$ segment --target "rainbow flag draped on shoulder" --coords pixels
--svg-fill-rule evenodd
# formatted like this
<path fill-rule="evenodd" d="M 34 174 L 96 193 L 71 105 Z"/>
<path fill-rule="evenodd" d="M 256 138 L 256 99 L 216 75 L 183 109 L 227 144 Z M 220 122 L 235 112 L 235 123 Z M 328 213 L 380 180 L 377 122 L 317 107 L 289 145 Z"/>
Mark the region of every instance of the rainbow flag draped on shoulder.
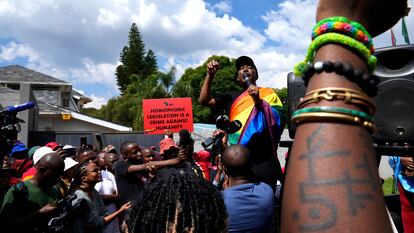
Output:
<path fill-rule="evenodd" d="M 229 140 L 230 144 L 238 144 L 247 145 L 252 137 L 256 134 L 260 134 L 268 130 L 272 142 L 273 152 L 276 153 L 277 147 L 277 143 L 283 130 L 285 118 L 282 107 L 282 103 L 273 89 L 269 88 L 259 88 L 259 95 L 262 102 L 260 106 L 255 106 L 254 101 L 247 91 L 243 92 L 233 103 L 230 110 L 230 121 L 238 120 L 244 125 L 239 131 L 234 134 L 229 135 Z"/>

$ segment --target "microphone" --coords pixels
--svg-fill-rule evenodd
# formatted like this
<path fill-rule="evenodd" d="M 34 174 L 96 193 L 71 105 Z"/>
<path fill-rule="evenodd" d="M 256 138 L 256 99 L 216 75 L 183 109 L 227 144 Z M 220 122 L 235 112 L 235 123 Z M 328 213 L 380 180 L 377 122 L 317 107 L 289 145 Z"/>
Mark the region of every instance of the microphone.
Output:
<path fill-rule="evenodd" d="M 34 102 L 26 102 L 28 103 L 18 104 L 20 105 L 9 106 L 0 111 L 0 113 L 15 113 L 29 109 L 33 108 L 35 106 Z"/>
<path fill-rule="evenodd" d="M 249 87 L 251 84 L 250 79 L 250 75 L 247 73 L 243 73 L 243 79 L 246 86 L 247 87 Z"/>

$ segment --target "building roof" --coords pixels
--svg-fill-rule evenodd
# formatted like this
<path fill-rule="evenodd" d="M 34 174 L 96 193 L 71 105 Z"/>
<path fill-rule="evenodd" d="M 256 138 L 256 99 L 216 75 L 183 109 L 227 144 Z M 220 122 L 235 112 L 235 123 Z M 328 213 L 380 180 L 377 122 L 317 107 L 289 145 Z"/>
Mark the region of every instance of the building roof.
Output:
<path fill-rule="evenodd" d="M 97 118 L 78 112 L 52 104 L 46 104 L 52 113 L 60 113 L 58 114 L 66 113 L 70 113 L 71 117 L 78 120 L 90 123 L 104 127 L 114 130 L 121 131 L 132 131 L 132 128 L 121 125 L 104 120 Z"/>
<path fill-rule="evenodd" d="M 72 97 L 78 100 L 83 100 L 87 103 L 92 102 L 92 99 L 82 94 L 76 90 L 72 88 L 71 93 Z"/>
<path fill-rule="evenodd" d="M 46 84 L 55 85 L 72 85 L 69 83 L 64 81 L 42 73 L 35 71 L 19 65 L 9 65 L 11 66 L 0 67 L 0 83 L 6 83 L 11 84 L 9 83 L 17 84 L 24 83 L 39 84 L 48 85 Z"/>

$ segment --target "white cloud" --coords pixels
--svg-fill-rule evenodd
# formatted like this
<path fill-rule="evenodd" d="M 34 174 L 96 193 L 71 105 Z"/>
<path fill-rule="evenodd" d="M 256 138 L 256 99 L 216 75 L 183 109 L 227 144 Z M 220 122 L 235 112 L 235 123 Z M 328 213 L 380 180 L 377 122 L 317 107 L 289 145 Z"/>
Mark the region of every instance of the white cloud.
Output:
<path fill-rule="evenodd" d="M 230 13 L 232 10 L 232 6 L 230 1 L 222 1 L 217 3 L 212 6 L 211 5 L 211 10 L 213 11 L 217 11 L 219 13 Z"/>
<path fill-rule="evenodd" d="M 90 59 L 86 58 L 82 60 L 83 68 L 70 69 L 70 73 L 76 83 L 80 81 L 85 84 L 94 84 L 98 83 L 106 85 L 109 87 L 116 87 L 116 82 L 114 72 L 116 68 L 115 64 L 104 63 L 96 64 Z"/>
<path fill-rule="evenodd" d="M 279 8 L 278 11 L 270 11 L 262 18 L 269 24 L 265 32 L 269 39 L 275 41 L 285 48 L 289 48 L 287 51 L 305 52 L 311 40 L 310 35 L 315 20 L 316 2 L 315 0 L 307 0 L 303 1 L 297 0 L 292 1 L 285 1 L 279 4 Z"/>
<path fill-rule="evenodd" d="M 39 54 L 32 49 L 29 45 L 25 44 L 20 44 L 13 42 L 9 42 L 8 44 L 0 46 L 0 61 L 12 61 L 18 58 L 25 58 L 30 62 L 38 61 L 39 58 Z"/>
<path fill-rule="evenodd" d="M 97 19 L 97 23 L 100 25 L 113 27 L 117 26 L 117 23 L 119 23 L 121 16 L 117 14 L 117 13 L 107 9 L 102 8 L 100 9 L 99 10 L 99 14 Z"/>
<path fill-rule="evenodd" d="M 12 1 L 0 0 L 0 26 L 2 33 L 0 40 L 0 62 L 17 60 L 22 58 L 28 61 L 28 67 L 73 83 L 76 87 L 106 98 L 111 98 L 100 92 L 91 91 L 95 84 L 103 85 L 112 93 L 119 93 L 114 74 L 122 47 L 127 43 L 129 29 L 132 22 L 137 23 L 147 49 L 152 49 L 158 58 L 165 61 L 160 68 L 167 72 L 173 64 L 177 70 L 177 77 L 180 77 L 186 68 L 199 66 L 211 55 L 222 55 L 234 58 L 243 55 L 251 56 L 255 61 L 260 73 L 259 85 L 275 87 L 286 86 L 286 73 L 292 69 L 295 63 L 303 59 L 310 40 L 310 31 L 314 23 L 316 0 L 285 0 L 276 5 L 277 9 L 270 10 L 259 17 L 266 25 L 265 29 L 252 28 L 233 16 L 232 1 L 224 0 L 210 6 L 204 0 L 111 0 L 89 1 L 80 0 L 64 1 L 42 0 L 28 0 Z M 379 45 L 389 45 L 389 34 L 384 34 L 374 41 Z M 407 26 L 413 41 L 414 17 L 407 17 Z M 400 24 L 395 29 L 398 44 L 403 44 Z M 2 42 L 3 37 L 7 37 L 7 42 Z"/>
<path fill-rule="evenodd" d="M 91 96 L 87 96 L 92 99 L 92 102 L 89 103 L 84 105 L 83 107 L 86 108 L 91 108 L 100 109 L 102 105 L 104 105 L 106 104 L 108 100 L 106 98 L 94 95 L 93 93 Z M 83 94 L 82 92 L 81 94 Z"/>

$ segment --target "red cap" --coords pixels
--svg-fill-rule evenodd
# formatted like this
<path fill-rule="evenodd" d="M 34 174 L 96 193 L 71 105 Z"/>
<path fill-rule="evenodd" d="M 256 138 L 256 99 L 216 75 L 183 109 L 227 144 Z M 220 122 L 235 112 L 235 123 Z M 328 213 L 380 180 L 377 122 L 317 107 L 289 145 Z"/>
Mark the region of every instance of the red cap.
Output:
<path fill-rule="evenodd" d="M 55 151 L 58 147 L 62 147 L 59 143 L 55 142 L 50 142 L 45 145 L 45 146 L 50 148 Z"/>
<path fill-rule="evenodd" d="M 161 140 L 159 144 L 160 148 L 160 154 L 164 154 L 164 150 L 165 151 L 171 148 L 171 147 L 176 148 L 178 148 L 176 144 L 175 143 L 172 138 L 167 138 L 162 140 Z"/>
<path fill-rule="evenodd" d="M 210 152 L 206 150 L 201 150 L 197 152 L 197 161 L 204 162 L 209 162 L 210 160 Z"/>

